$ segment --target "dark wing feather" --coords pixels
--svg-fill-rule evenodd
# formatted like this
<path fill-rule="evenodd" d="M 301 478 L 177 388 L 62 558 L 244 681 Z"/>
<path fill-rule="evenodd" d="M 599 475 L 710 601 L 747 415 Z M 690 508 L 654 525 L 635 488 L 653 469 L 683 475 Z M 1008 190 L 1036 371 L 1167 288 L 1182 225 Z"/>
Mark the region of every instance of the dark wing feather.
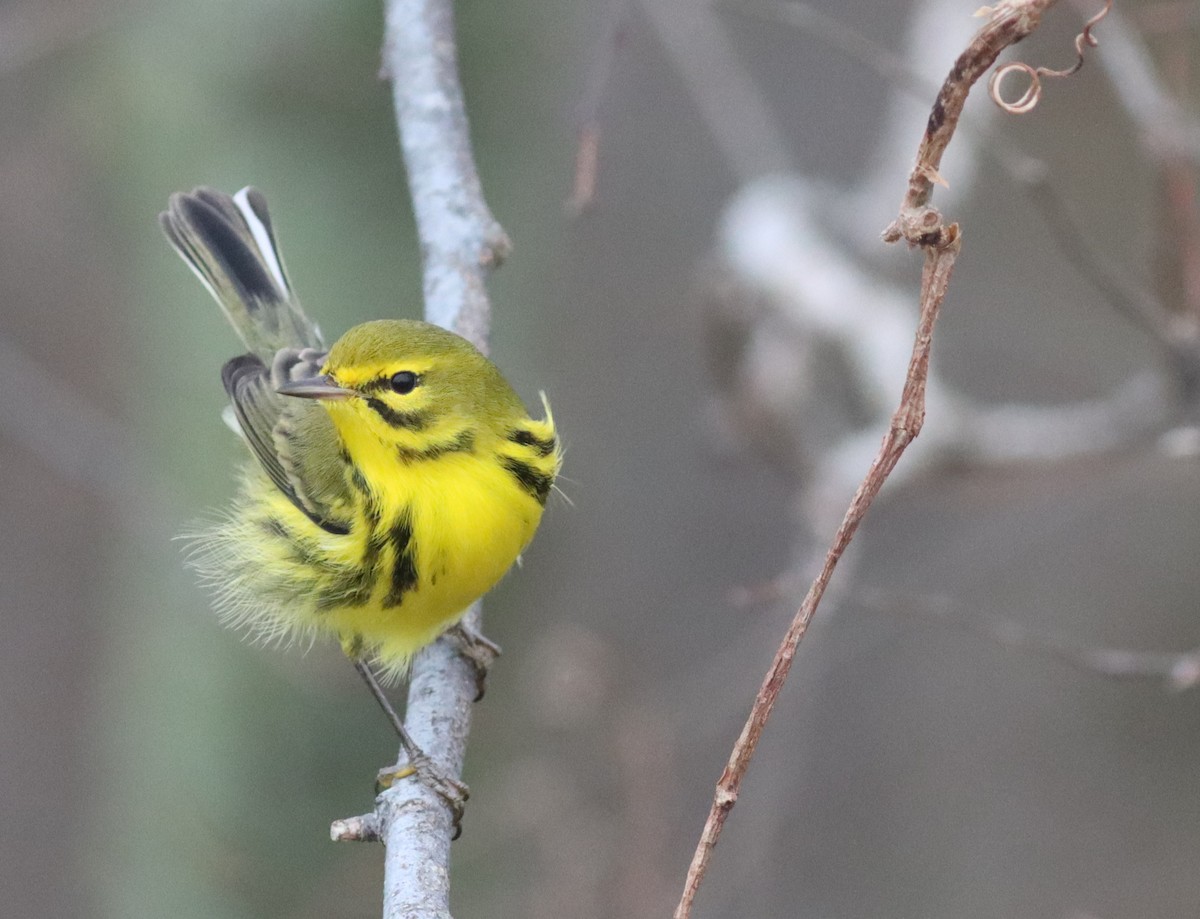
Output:
<path fill-rule="evenodd" d="M 263 361 L 255 355 L 248 354 L 230 359 L 222 369 L 222 379 L 246 442 L 269 478 L 289 499 L 315 523 L 331 533 L 344 534 L 350 529 L 345 512 L 349 504 L 337 448 L 339 438 L 326 412 L 319 406 L 309 402 L 280 395 L 275 389 L 276 383 Z M 320 453 L 320 462 L 297 462 L 296 456 L 308 456 L 312 447 Z M 282 354 L 276 363 L 287 361 Z"/>

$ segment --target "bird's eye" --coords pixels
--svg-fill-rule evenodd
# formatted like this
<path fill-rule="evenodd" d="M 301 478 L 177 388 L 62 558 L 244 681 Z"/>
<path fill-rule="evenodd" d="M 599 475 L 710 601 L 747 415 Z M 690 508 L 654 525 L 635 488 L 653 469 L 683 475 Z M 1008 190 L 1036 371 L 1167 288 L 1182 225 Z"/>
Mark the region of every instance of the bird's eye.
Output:
<path fill-rule="evenodd" d="M 396 373 L 391 377 L 390 382 L 391 387 L 397 394 L 406 395 L 412 392 L 417 385 L 419 381 L 418 375 L 411 371 L 401 371 Z"/>

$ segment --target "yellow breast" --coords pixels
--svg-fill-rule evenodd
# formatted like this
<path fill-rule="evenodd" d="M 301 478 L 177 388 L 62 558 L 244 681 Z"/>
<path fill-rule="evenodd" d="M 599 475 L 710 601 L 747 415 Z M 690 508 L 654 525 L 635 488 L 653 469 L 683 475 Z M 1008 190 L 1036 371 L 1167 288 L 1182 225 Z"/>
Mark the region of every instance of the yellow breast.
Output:
<path fill-rule="evenodd" d="M 413 655 L 459 619 L 472 602 L 488 591 L 506 572 L 534 536 L 561 460 L 552 421 L 523 418 L 494 430 L 485 426 L 428 432 L 422 450 L 385 442 L 353 423 L 339 427 L 350 506 L 345 509 L 350 526 L 331 531 L 318 524 L 256 466 L 248 469 L 239 501 L 228 521 L 198 537 L 193 562 L 219 588 L 218 607 L 225 619 L 265 638 L 333 633 L 350 652 L 374 660 L 388 677 L 402 675 Z"/>
<path fill-rule="evenodd" d="M 354 567 L 373 571 L 374 585 L 368 603 L 339 604 L 325 613 L 323 625 L 343 638 L 360 637 L 365 649 L 385 667 L 403 666 L 410 656 L 456 621 L 473 601 L 490 589 L 507 571 L 532 538 L 542 515 L 542 507 L 491 454 L 461 452 L 406 464 L 393 463 L 386 476 L 369 467 L 363 470 L 366 484 L 363 501 L 343 551 L 355 558 Z"/>

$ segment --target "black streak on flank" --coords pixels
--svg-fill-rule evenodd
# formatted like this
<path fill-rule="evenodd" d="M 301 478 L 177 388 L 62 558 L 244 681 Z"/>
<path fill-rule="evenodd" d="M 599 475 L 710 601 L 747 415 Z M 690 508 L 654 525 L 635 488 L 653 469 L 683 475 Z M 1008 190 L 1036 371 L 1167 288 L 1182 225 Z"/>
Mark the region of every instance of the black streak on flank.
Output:
<path fill-rule="evenodd" d="M 361 469 L 356 466 L 352 466 L 350 479 L 353 487 L 360 493 L 368 498 L 372 496 L 370 487 Z"/>
<path fill-rule="evenodd" d="M 361 607 L 370 601 L 376 584 L 383 551 L 387 541 L 387 534 L 380 529 L 378 516 L 368 504 L 366 515 L 369 536 L 362 560 L 356 567 L 339 567 L 328 572 L 333 578 L 320 592 L 317 599 L 317 608 L 322 611 L 350 607 Z"/>
<path fill-rule="evenodd" d="M 511 442 L 533 449 L 536 454 L 543 457 L 550 456 L 555 450 L 557 446 L 557 441 L 555 437 L 541 438 L 530 431 L 522 429 L 518 429 L 511 432 L 507 437 Z"/>
<path fill-rule="evenodd" d="M 406 412 L 394 409 L 382 400 L 376 397 L 369 397 L 364 401 L 373 410 L 389 425 L 393 427 L 415 431 L 422 431 L 428 424 L 429 419 L 427 413 L 419 411 Z"/>
<path fill-rule="evenodd" d="M 292 534 L 278 518 L 272 517 L 267 517 L 260 521 L 263 530 L 268 536 L 290 542 L 293 538 Z"/>
<path fill-rule="evenodd" d="M 396 449 L 401 462 L 409 463 L 436 459 L 446 454 L 460 452 L 470 453 L 474 451 L 475 443 L 475 436 L 473 431 L 465 430 L 446 442 L 436 443 L 423 449 L 416 449 L 400 445 Z"/>
<path fill-rule="evenodd" d="M 405 593 L 417 586 L 418 574 L 412 552 L 412 528 L 410 515 L 406 512 L 398 520 L 388 534 L 394 553 L 391 583 L 390 589 L 384 601 L 384 608 L 393 608 L 401 604 Z"/>
<path fill-rule="evenodd" d="M 514 476 L 521 487 L 525 490 L 541 504 L 545 506 L 553 481 L 552 477 L 535 469 L 527 463 L 513 457 L 501 456 L 500 460 L 504 468 Z"/>

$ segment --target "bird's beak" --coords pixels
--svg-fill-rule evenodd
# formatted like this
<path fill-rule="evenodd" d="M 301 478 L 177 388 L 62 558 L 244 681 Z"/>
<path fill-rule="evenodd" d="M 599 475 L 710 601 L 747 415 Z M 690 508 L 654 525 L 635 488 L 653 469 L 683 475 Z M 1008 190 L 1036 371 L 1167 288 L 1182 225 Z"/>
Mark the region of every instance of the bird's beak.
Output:
<path fill-rule="evenodd" d="M 332 401 L 341 401 L 357 394 L 352 390 L 337 386 L 328 376 L 322 375 L 311 378 L 287 382 L 276 387 L 276 391 L 281 394 L 294 397 Z"/>

